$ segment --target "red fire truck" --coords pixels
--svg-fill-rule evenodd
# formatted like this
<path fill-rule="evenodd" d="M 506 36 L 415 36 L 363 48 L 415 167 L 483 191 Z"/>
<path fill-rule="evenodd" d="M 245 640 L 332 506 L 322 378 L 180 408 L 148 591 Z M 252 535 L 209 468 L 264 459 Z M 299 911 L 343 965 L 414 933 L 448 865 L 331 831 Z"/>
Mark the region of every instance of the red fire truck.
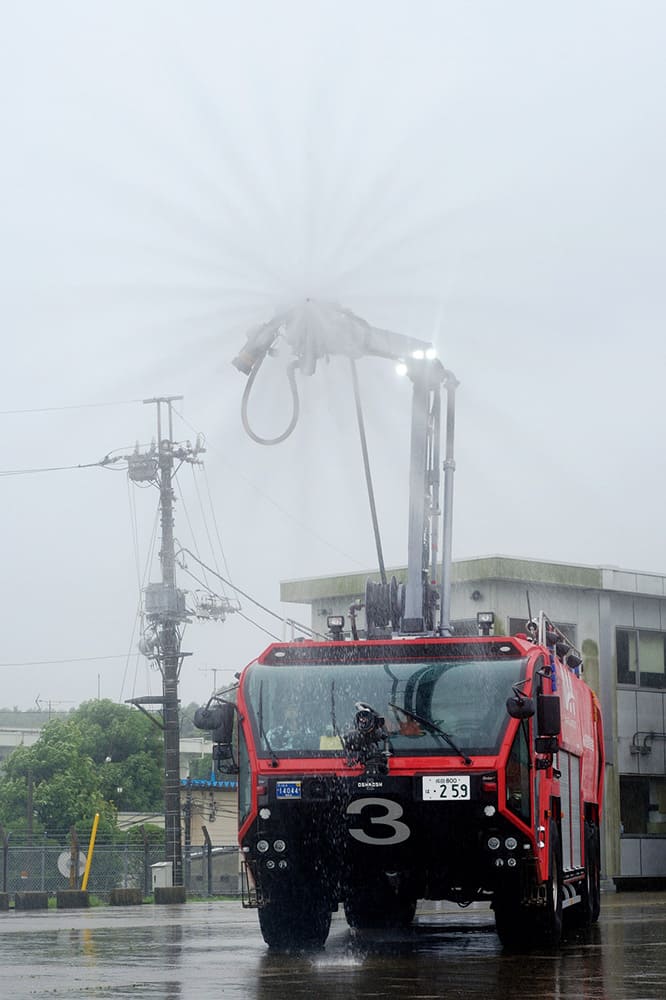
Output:
<path fill-rule="evenodd" d="M 564 910 L 582 926 L 598 919 L 600 902 L 600 832 L 604 763 L 602 723 L 598 699 L 581 677 L 582 657 L 542 611 L 519 635 L 495 636 L 483 622 L 479 636 L 455 636 L 449 626 L 446 579 L 433 586 L 431 519 L 436 516 L 439 386 L 450 382 L 442 367 L 420 355 L 411 371 L 413 386 L 411 495 L 418 497 L 410 506 L 410 559 L 406 583 L 368 582 L 365 595 L 365 628 L 362 635 L 356 624 L 357 606 L 352 607 L 351 638 L 345 638 L 343 617 L 329 618 L 330 638 L 272 644 L 244 669 L 234 692 L 213 699 L 197 713 L 197 725 L 212 732 L 219 769 L 238 769 L 240 841 L 248 905 L 257 906 L 262 935 L 271 948 L 323 946 L 333 913 L 341 906 L 352 929 L 409 925 L 418 900 L 489 901 L 501 942 L 512 950 L 559 943 Z M 452 467 L 448 440 L 445 467 Z"/>
<path fill-rule="evenodd" d="M 342 903 L 349 925 L 357 929 L 409 924 L 418 899 L 492 902 L 500 941 L 512 949 L 559 942 L 565 908 L 582 926 L 598 919 L 600 898 L 600 829 L 603 770 L 602 724 L 597 697 L 577 674 L 580 660 L 542 614 L 532 635 L 283 643 L 272 644 L 243 671 L 237 691 L 240 839 L 250 903 L 258 907 L 262 934 L 271 947 L 323 945 L 333 912 Z M 233 708 L 206 708 L 217 729 L 219 762 L 229 761 Z"/>

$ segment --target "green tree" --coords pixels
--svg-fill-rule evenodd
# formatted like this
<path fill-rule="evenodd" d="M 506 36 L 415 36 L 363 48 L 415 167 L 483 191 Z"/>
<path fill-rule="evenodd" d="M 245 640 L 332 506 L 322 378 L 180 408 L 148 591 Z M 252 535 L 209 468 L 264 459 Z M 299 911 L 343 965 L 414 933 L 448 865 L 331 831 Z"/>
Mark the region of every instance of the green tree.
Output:
<path fill-rule="evenodd" d="M 181 708 L 180 713 L 180 729 L 182 737 L 190 737 L 192 736 L 199 737 L 203 736 L 202 731 L 196 728 L 193 721 L 196 710 L 200 707 L 200 703 L 191 702 Z"/>
<path fill-rule="evenodd" d="M 92 759 L 84 754 L 82 734 L 75 723 L 56 720 L 46 726 L 37 742 L 31 747 L 19 747 L 10 755 L 3 767 L 5 780 L 0 783 L 0 820 L 7 830 L 25 830 L 28 826 L 28 802 L 32 796 L 35 830 L 60 831 L 75 825 L 80 832 L 84 832 L 91 827 L 95 813 L 100 813 L 100 828 L 108 832 L 115 827 L 116 809 L 101 793 L 97 769 Z"/>
<path fill-rule="evenodd" d="M 85 702 L 71 714 L 71 720 L 78 724 L 83 734 L 84 750 L 99 768 L 101 788 L 105 797 L 123 811 L 160 811 L 163 806 L 163 734 L 158 725 L 140 711 L 106 700 Z"/>
<path fill-rule="evenodd" d="M 0 782 L 0 822 L 7 830 L 18 831 L 28 828 L 28 802 L 32 799 L 33 830 L 60 831 L 74 825 L 81 835 L 90 829 L 95 813 L 100 813 L 100 833 L 113 833 L 116 829 L 117 810 L 160 811 L 163 804 L 163 747 L 161 730 L 140 712 L 107 700 L 84 703 L 64 720 L 54 720 L 44 727 L 38 740 L 33 747 L 18 747 L 3 764 Z"/>

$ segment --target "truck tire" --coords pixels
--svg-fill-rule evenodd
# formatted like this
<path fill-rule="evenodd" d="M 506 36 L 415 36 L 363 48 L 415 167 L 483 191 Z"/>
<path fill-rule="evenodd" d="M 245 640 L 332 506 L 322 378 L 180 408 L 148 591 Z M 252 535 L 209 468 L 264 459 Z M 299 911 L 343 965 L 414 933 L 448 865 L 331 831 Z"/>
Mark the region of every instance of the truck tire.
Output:
<path fill-rule="evenodd" d="M 580 918 L 578 922 L 579 926 L 587 927 L 598 921 L 600 910 L 600 845 L 599 830 L 596 824 L 586 821 L 584 827 L 584 837 L 585 853 L 584 857 L 585 871 L 585 878 L 581 890 Z"/>
<path fill-rule="evenodd" d="M 331 922 L 331 913 L 326 903 L 320 900 L 314 901 L 289 900 L 265 902 L 258 910 L 260 929 L 265 942 L 269 948 L 279 950 L 313 950 L 322 948 L 328 936 Z"/>
<path fill-rule="evenodd" d="M 345 916 L 350 927 L 354 929 L 374 929 L 394 927 L 408 927 L 412 922 L 416 908 L 416 900 L 403 894 L 396 894 L 388 886 L 358 888 L 348 894 L 344 902 Z"/>
<path fill-rule="evenodd" d="M 562 933 L 562 906 L 563 898 L 561 846 L 558 828 L 555 822 L 551 821 L 550 829 L 549 874 L 547 885 L 545 906 L 539 914 L 535 929 L 535 943 L 541 946 L 554 948 L 559 945 Z"/>
<path fill-rule="evenodd" d="M 590 826 L 590 838 L 591 856 L 593 860 L 591 867 L 591 876 L 589 881 L 590 891 L 590 910 L 592 923 L 596 923 L 600 917 L 601 899 L 601 843 L 599 826 L 593 822 Z"/>
<path fill-rule="evenodd" d="M 509 887 L 497 891 L 493 903 L 496 931 L 502 945 L 506 950 L 514 952 L 524 952 L 530 949 L 532 939 L 533 911 L 521 905 L 517 889 Z"/>

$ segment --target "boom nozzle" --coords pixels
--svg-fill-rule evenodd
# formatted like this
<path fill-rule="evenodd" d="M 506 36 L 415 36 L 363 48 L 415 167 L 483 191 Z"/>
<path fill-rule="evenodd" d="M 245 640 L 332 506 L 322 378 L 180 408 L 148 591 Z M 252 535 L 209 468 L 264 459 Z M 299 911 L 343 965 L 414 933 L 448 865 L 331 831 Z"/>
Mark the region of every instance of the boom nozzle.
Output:
<path fill-rule="evenodd" d="M 298 366 L 303 374 L 313 374 L 318 360 L 331 355 L 342 355 L 355 359 L 365 356 L 381 357 L 397 361 L 415 358 L 432 358 L 435 350 L 430 343 L 388 330 L 374 327 L 351 311 L 331 303 L 316 302 L 308 299 L 301 304 L 277 314 L 268 322 L 250 332 L 244 347 L 231 363 L 245 375 L 249 375 L 264 358 L 280 335 L 284 337 L 298 361 Z"/>

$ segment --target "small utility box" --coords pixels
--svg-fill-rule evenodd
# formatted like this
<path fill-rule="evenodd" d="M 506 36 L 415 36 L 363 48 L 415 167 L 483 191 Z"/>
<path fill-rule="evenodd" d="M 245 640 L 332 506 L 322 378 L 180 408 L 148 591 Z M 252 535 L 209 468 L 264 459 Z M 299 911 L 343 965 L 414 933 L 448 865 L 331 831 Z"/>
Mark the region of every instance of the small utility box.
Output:
<path fill-rule="evenodd" d="M 165 861 L 151 865 L 152 879 L 152 885 L 153 893 L 156 888 L 171 887 L 173 884 L 173 863 Z"/>

